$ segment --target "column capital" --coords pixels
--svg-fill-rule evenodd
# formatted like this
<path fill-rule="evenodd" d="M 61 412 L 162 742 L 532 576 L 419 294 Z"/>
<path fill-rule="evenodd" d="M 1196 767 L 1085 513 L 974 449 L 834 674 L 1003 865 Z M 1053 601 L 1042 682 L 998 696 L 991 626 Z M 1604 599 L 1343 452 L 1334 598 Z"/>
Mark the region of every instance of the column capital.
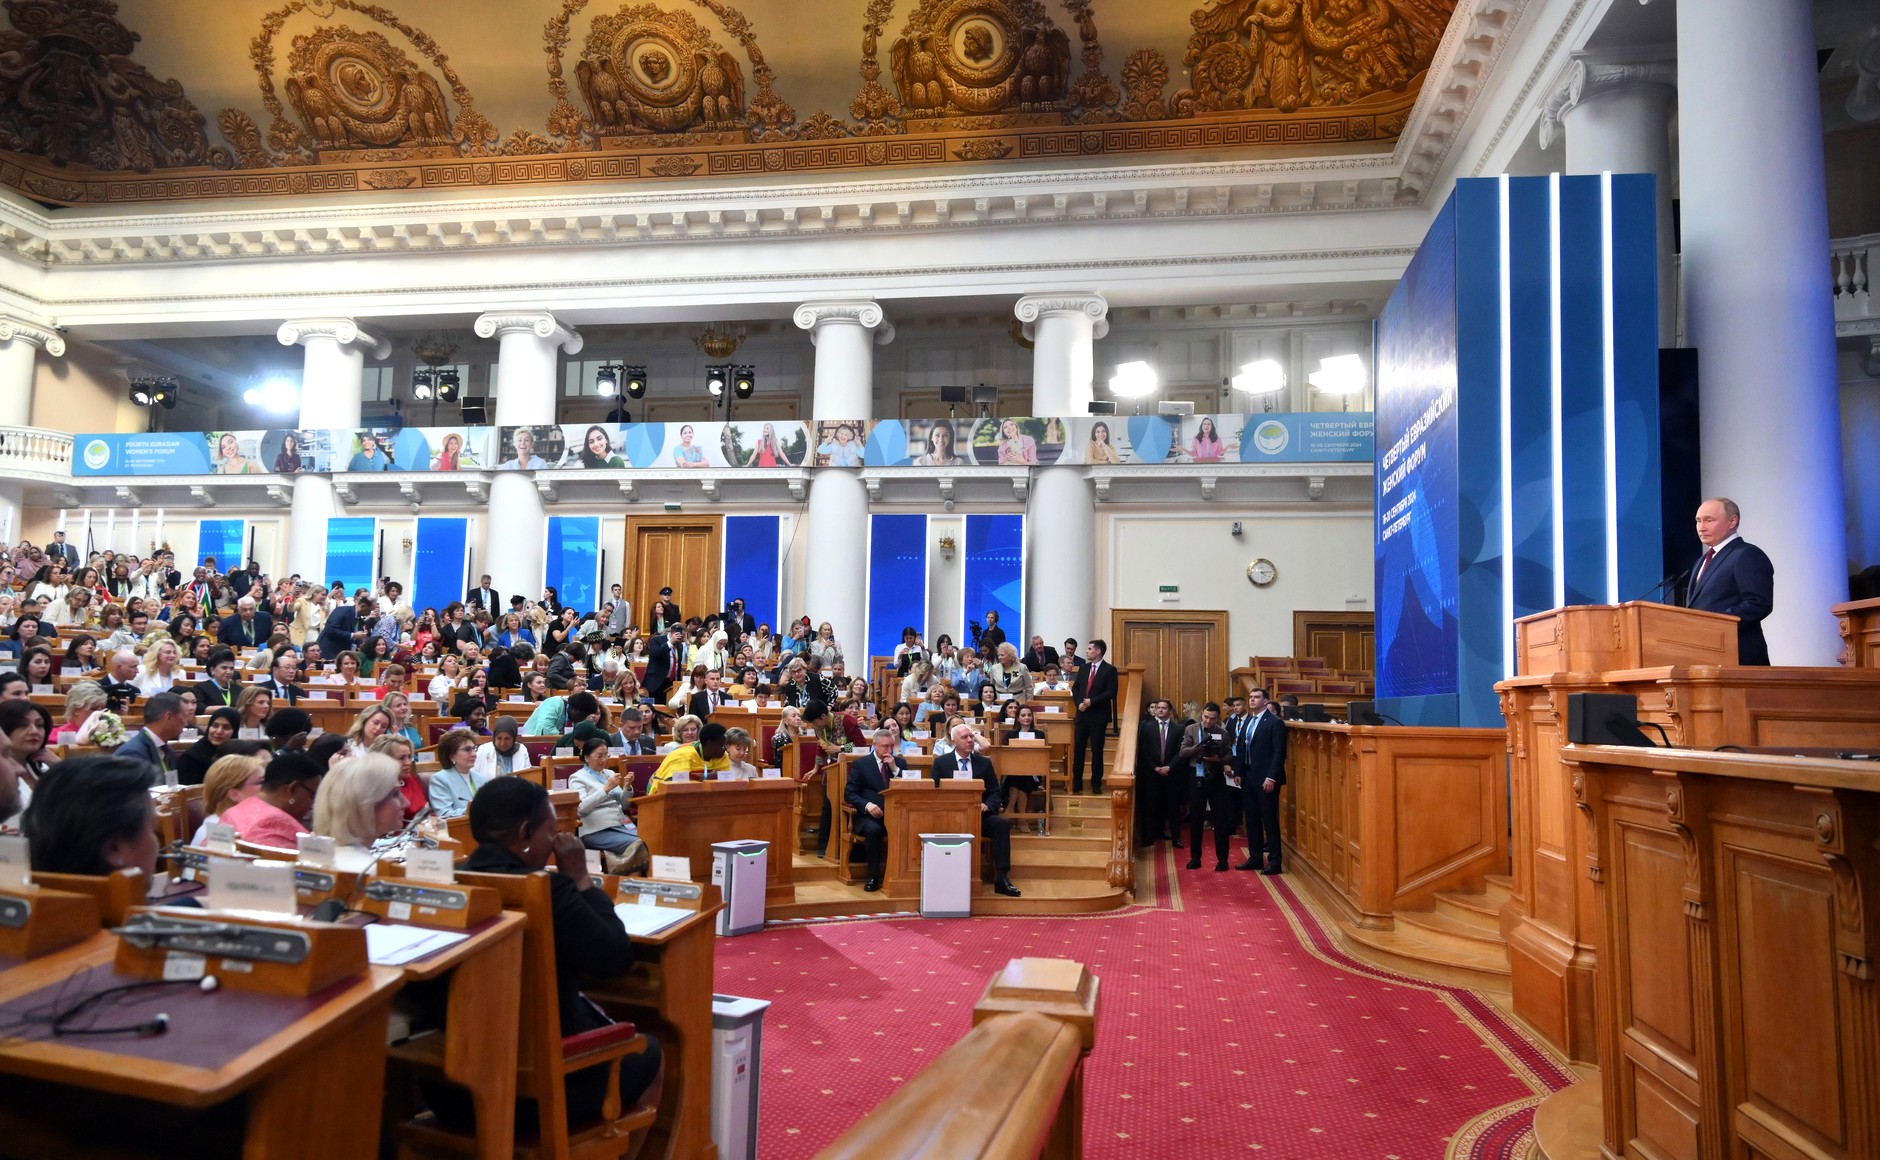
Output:
<path fill-rule="evenodd" d="M 1102 339 L 1108 332 L 1107 313 L 1108 301 L 1099 293 L 1092 291 L 1022 296 L 1015 305 L 1014 313 L 1023 325 L 1023 333 L 1028 340 L 1035 339 L 1035 324 L 1042 316 L 1068 314 L 1088 317 L 1094 323 L 1094 337 Z"/>
<path fill-rule="evenodd" d="M 487 312 L 478 317 L 473 326 L 475 333 L 482 338 L 499 337 L 504 334 L 526 331 L 542 339 L 553 339 L 566 354 L 575 355 L 583 349 L 584 339 L 575 328 L 562 324 L 550 313 L 538 311 L 509 310 Z"/>
<path fill-rule="evenodd" d="M 1677 65 L 1674 51 L 1667 46 L 1653 49 L 1603 52 L 1586 50 L 1573 55 L 1544 106 L 1539 127 L 1539 145 L 1547 150 L 1562 137 L 1564 119 L 1574 108 L 1607 94 L 1627 88 L 1659 86 L 1675 91 L 1677 84 Z"/>
<path fill-rule="evenodd" d="M 794 321 L 797 326 L 810 332 L 812 343 L 816 342 L 819 331 L 826 324 L 853 325 L 873 332 L 876 345 L 885 345 L 895 338 L 895 328 L 878 303 L 866 300 L 811 302 L 802 304 L 794 312 Z"/>
<path fill-rule="evenodd" d="M 393 350 L 390 340 L 361 326 L 352 319 L 342 318 L 310 318 L 290 320 L 283 323 L 277 331 L 277 339 L 284 346 L 302 345 L 310 338 L 332 338 L 339 346 L 358 345 L 368 349 L 374 358 L 380 360 L 389 358 Z"/>
<path fill-rule="evenodd" d="M 0 314 L 0 341 L 25 341 L 43 348 L 50 356 L 59 357 L 65 355 L 66 345 L 65 340 L 54 327 L 7 314 Z"/>

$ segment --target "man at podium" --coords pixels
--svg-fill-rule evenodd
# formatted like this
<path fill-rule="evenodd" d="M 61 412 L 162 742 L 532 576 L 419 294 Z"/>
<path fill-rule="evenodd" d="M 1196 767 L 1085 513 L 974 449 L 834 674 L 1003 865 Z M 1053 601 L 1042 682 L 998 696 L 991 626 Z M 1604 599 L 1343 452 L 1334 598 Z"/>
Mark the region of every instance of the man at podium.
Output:
<path fill-rule="evenodd" d="M 1692 569 L 1684 606 L 1738 617 L 1739 664 L 1769 666 L 1770 658 L 1761 623 L 1773 608 L 1773 565 L 1764 552 L 1739 536 L 1740 508 L 1729 498 L 1715 497 L 1702 503 L 1694 517 L 1697 535 L 1706 550 Z"/>

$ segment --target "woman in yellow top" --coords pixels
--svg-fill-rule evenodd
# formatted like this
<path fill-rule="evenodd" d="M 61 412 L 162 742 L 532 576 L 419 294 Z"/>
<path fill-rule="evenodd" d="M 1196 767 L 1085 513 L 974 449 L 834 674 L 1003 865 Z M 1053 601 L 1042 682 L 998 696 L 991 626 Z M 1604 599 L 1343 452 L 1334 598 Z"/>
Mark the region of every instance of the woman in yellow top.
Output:
<path fill-rule="evenodd" d="M 1085 449 L 1084 460 L 1085 464 L 1119 464 L 1119 459 L 1117 449 L 1111 440 L 1109 427 L 1106 422 L 1098 421 L 1092 425 Z"/>
<path fill-rule="evenodd" d="M 656 794 L 679 773 L 686 773 L 688 780 L 704 780 L 706 775 L 729 769 L 729 762 L 726 753 L 726 728 L 722 723 L 708 722 L 700 729 L 697 742 L 676 748 L 665 757 L 654 774 L 647 791 L 648 795 Z"/>

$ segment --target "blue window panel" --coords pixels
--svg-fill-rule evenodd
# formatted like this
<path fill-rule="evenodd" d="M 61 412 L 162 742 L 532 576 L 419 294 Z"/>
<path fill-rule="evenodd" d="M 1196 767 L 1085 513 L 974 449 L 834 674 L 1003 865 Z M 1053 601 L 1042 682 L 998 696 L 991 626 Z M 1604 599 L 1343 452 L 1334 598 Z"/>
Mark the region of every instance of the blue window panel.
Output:
<path fill-rule="evenodd" d="M 748 615 L 757 623 L 777 626 L 780 574 L 780 516 L 726 516 L 724 523 L 723 591 L 727 608 L 733 598 L 743 598 Z"/>
<path fill-rule="evenodd" d="M 1021 621 L 1024 589 L 1024 515 L 970 515 L 966 516 L 963 598 L 963 622 L 978 622 L 983 630 L 986 611 L 997 611 L 1006 639 L 1022 648 L 1026 639 Z M 972 640 L 970 627 L 960 643 L 965 644 Z"/>
<path fill-rule="evenodd" d="M 374 579 L 376 551 L 376 520 L 372 516 L 328 519 L 324 580 L 341 587 L 349 595 L 361 587 L 371 588 Z"/>
<path fill-rule="evenodd" d="M 467 518 L 445 518 L 421 517 L 417 522 L 410 603 L 417 609 L 429 607 L 441 609 L 451 602 L 461 599 L 466 589 L 468 522 Z"/>
<path fill-rule="evenodd" d="M 200 520 L 197 565 L 201 565 L 207 558 L 214 558 L 221 572 L 226 573 L 245 561 L 246 544 L 245 540 L 246 526 L 243 519 Z"/>
<path fill-rule="evenodd" d="M 928 572 L 927 543 L 928 520 L 926 515 L 873 514 L 870 524 L 867 642 L 869 656 L 891 657 L 901 641 L 903 631 L 908 625 L 925 632 Z M 847 671 L 864 674 L 870 670 L 865 666 L 851 664 Z"/>
<path fill-rule="evenodd" d="M 561 605 L 584 611 L 598 608 L 597 591 L 599 582 L 600 550 L 599 541 L 600 517 L 576 517 L 552 516 L 548 519 L 545 558 L 545 584 L 556 589 Z"/>

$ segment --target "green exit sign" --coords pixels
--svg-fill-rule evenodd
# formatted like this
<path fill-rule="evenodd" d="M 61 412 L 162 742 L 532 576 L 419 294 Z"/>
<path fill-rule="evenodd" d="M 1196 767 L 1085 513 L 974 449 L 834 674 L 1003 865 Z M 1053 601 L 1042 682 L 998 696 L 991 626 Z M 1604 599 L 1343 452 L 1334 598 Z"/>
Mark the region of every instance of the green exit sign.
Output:
<path fill-rule="evenodd" d="M 1165 594 L 1177 594 L 1179 591 L 1179 585 L 1165 584 L 1159 586 L 1158 593 Z"/>

